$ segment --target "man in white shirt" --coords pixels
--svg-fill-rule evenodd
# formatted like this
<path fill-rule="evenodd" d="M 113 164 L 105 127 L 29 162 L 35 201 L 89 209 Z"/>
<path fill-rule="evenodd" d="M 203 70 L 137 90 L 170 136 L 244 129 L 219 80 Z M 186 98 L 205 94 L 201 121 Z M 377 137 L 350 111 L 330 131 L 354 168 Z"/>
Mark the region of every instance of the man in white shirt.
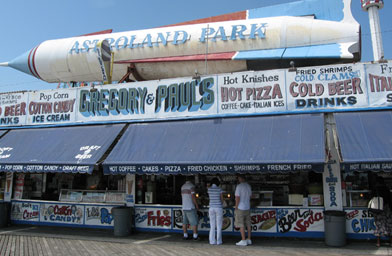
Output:
<path fill-rule="evenodd" d="M 241 236 L 241 240 L 235 245 L 243 246 L 252 245 L 251 236 L 251 229 L 250 206 L 250 199 L 252 194 L 251 190 L 251 186 L 246 182 L 244 175 L 239 175 L 238 178 L 239 183 L 236 188 L 235 193 L 236 204 L 235 205 L 235 227 L 240 228 Z M 248 233 L 248 237 L 246 240 L 245 231 L 245 226 L 247 227 Z"/>
<path fill-rule="evenodd" d="M 192 226 L 193 232 L 193 238 L 194 240 L 198 240 L 198 233 L 197 229 L 198 225 L 198 217 L 197 212 L 199 209 L 196 199 L 195 194 L 195 187 L 190 180 L 192 178 L 188 177 L 185 179 L 187 180 L 185 184 L 181 187 L 182 202 L 183 218 L 183 239 L 188 239 L 187 227 L 188 225 Z"/>

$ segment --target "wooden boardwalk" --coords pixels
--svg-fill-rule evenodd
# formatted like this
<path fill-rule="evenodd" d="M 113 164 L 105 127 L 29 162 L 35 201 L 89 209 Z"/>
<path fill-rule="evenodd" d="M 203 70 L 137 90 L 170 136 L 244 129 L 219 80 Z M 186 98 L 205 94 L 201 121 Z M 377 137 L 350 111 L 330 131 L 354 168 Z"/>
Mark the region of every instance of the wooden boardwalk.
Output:
<path fill-rule="evenodd" d="M 224 245 L 208 245 L 208 237 L 204 236 L 200 241 L 183 241 L 180 234 L 139 233 L 123 238 L 115 238 L 111 232 L 75 229 L 63 229 L 55 227 L 19 227 L 15 228 L 11 227 L 0 232 L 0 256 L 20 255 L 35 256 L 69 256 L 80 255 L 84 256 L 131 255 L 139 256 L 143 255 L 154 256 L 182 256 L 203 255 L 207 256 L 234 255 L 261 255 L 276 256 L 280 255 L 295 256 L 331 255 L 335 256 L 362 255 L 392 255 L 392 248 L 385 243 L 379 250 L 375 247 L 373 242 L 355 242 L 341 248 L 333 248 L 325 246 L 324 242 L 313 240 L 309 241 L 301 240 L 255 238 L 253 246 L 241 247 L 234 245 L 239 237 L 224 237 Z"/>
<path fill-rule="evenodd" d="M 0 235 L 0 256 L 18 255 L 41 256 L 63 256 L 78 255 L 89 256 L 124 255 L 133 255 L 137 256 L 144 255 L 156 256 L 191 255 L 204 255 L 208 256 L 229 255 L 257 255 L 254 250 L 243 251 L 244 248 L 225 248 L 221 247 L 218 251 L 216 246 L 212 246 L 205 243 L 201 246 L 194 247 L 191 243 L 187 246 L 175 244 L 164 244 L 130 243 L 120 243 L 86 240 L 40 237 L 42 236 L 20 235 Z M 277 253 L 268 255 L 281 255 Z"/>

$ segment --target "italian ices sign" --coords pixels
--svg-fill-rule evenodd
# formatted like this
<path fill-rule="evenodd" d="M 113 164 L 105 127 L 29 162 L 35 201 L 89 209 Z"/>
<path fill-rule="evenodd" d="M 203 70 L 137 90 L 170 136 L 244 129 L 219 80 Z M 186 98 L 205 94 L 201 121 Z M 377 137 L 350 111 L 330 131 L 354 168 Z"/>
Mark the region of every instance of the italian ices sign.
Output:
<path fill-rule="evenodd" d="M 253 71 L 205 76 L 199 79 L 183 78 L 97 86 L 97 91 L 87 87 L 20 93 L 10 93 L 0 95 L 0 127 L 73 125 L 81 123 L 128 122 L 214 117 L 219 117 L 249 115 L 260 115 L 341 111 L 348 111 L 392 108 L 392 61 L 385 63 L 347 64 L 298 68 L 294 71 L 285 70 Z"/>
<path fill-rule="evenodd" d="M 392 107 L 392 61 L 387 63 L 383 63 L 375 65 L 376 64 L 369 64 L 365 65 L 366 71 L 367 71 L 366 78 L 366 82 L 368 86 L 369 104 L 373 106 L 386 107 Z"/>

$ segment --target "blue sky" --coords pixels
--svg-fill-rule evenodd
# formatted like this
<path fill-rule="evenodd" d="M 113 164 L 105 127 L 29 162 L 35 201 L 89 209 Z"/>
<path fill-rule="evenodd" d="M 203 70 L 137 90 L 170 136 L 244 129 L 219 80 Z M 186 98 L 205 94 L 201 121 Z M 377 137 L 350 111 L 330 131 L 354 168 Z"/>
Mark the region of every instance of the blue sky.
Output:
<path fill-rule="evenodd" d="M 42 0 L 15 0 L 11 1 L 2 1 L 0 12 L 2 23 L 0 27 L 0 62 L 9 61 L 22 54 L 46 40 L 75 36 L 107 29 L 112 29 L 117 32 L 150 28 L 234 12 L 276 4 L 290 2 L 292 0 L 242 0 L 238 1 L 216 0 L 181 1 L 175 0 L 169 1 L 153 0 L 143 1 L 121 0 L 68 0 L 64 1 Z M 50 84 L 10 68 L 0 67 L 0 92 L 24 90 L 40 90 L 57 88 L 57 84 Z M 369 27 L 368 14 L 361 9 L 360 0 L 352 0 L 352 11 L 355 18 L 362 25 L 362 61 L 369 61 L 373 60 Z M 392 3 L 386 0 L 384 8 L 380 12 L 381 29 L 383 34 L 384 55 L 386 59 L 392 59 L 392 23 L 389 16 L 392 12 Z"/>

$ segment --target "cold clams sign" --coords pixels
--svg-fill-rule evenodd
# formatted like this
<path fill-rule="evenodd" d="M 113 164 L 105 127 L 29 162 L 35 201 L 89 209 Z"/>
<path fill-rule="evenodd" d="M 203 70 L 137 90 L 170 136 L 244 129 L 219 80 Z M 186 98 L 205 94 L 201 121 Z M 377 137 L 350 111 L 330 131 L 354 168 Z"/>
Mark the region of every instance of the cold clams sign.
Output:
<path fill-rule="evenodd" d="M 127 122 L 193 118 L 217 117 L 247 115 L 281 114 L 307 112 L 347 111 L 382 108 L 392 108 L 392 60 L 386 63 L 362 64 L 349 64 L 299 68 L 295 71 L 291 72 L 285 69 L 266 71 L 254 71 L 205 76 L 199 79 L 183 78 L 97 86 L 97 90 L 92 90 L 88 87 L 21 93 L 13 93 L 0 95 L 0 127 L 9 127 L 41 125 L 72 125 L 80 123 L 91 123 L 123 121 Z"/>

